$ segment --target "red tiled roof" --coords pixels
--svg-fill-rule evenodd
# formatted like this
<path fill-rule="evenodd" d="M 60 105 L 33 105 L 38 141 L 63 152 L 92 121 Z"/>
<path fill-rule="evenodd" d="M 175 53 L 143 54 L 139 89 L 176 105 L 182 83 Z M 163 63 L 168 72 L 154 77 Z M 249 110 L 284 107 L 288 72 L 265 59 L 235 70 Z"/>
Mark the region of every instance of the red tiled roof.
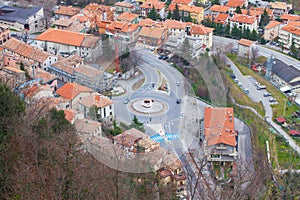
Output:
<path fill-rule="evenodd" d="M 300 27 L 293 26 L 287 25 L 283 27 L 282 30 L 292 33 L 298 35 L 300 35 Z"/>
<path fill-rule="evenodd" d="M 294 21 L 300 21 L 300 16 L 298 15 L 286 14 L 282 14 L 280 17 L 281 20 Z"/>
<path fill-rule="evenodd" d="M 187 5 L 191 3 L 193 0 L 172 0 L 172 3 L 177 4 Z"/>
<path fill-rule="evenodd" d="M 124 12 L 125 13 L 123 13 L 117 17 L 117 20 L 121 21 L 125 21 L 130 22 L 139 17 L 138 16 L 137 14 Z"/>
<path fill-rule="evenodd" d="M 281 23 L 277 21 L 270 21 L 266 27 L 264 28 L 266 29 L 270 29 L 276 26 L 279 26 Z"/>
<path fill-rule="evenodd" d="M 186 28 L 186 24 L 185 22 L 181 22 L 181 21 L 166 19 L 168 20 L 164 21 L 164 25 L 170 29 L 184 29 Z"/>
<path fill-rule="evenodd" d="M 298 130 L 289 130 L 289 134 L 292 135 L 300 135 L 300 131 Z"/>
<path fill-rule="evenodd" d="M 226 5 L 226 6 L 235 8 L 239 6 L 240 7 L 242 7 L 244 3 L 244 0 L 229 0 Z"/>
<path fill-rule="evenodd" d="M 124 2 L 118 2 L 115 4 L 114 5 L 114 6 L 125 7 L 129 8 L 133 8 L 133 4 L 131 4 L 127 2 L 123 1 Z"/>
<path fill-rule="evenodd" d="M 72 6 L 59 6 L 59 9 L 54 12 L 56 14 L 62 15 L 73 16 L 78 13 L 79 13 L 80 9 Z"/>
<path fill-rule="evenodd" d="M 155 21 L 151 20 L 153 19 L 147 18 L 145 19 L 144 19 L 139 22 L 139 26 L 151 26 L 155 25 Z"/>
<path fill-rule="evenodd" d="M 157 0 L 147 0 L 149 1 L 145 1 L 140 7 L 140 8 L 151 9 L 154 7 L 155 9 L 160 10 L 164 8 L 165 7 L 165 3 Z"/>
<path fill-rule="evenodd" d="M 211 28 L 208 28 L 204 26 L 200 25 L 194 25 L 190 28 L 190 32 L 191 34 L 202 35 L 210 33 L 215 29 Z"/>
<path fill-rule="evenodd" d="M 236 139 L 237 133 L 234 129 L 234 117 L 233 108 L 214 108 L 208 107 L 210 108 L 205 108 L 204 117 L 204 128 L 205 140 L 207 141 L 207 145 L 209 146 L 219 144 L 226 144 L 232 146 L 236 146 Z"/>
<path fill-rule="evenodd" d="M 65 98 L 66 99 L 71 100 L 75 98 L 78 95 L 83 92 L 94 92 L 90 88 L 80 85 L 76 83 L 66 83 L 66 84 L 57 90 L 56 93 L 61 96 Z"/>
<path fill-rule="evenodd" d="M 76 115 L 76 111 L 74 110 L 64 110 L 65 118 L 67 121 L 72 122 L 72 121 L 75 117 Z"/>
<path fill-rule="evenodd" d="M 282 123 L 286 122 L 285 118 L 284 117 L 280 117 L 275 119 L 278 123 Z"/>
<path fill-rule="evenodd" d="M 190 13 L 194 13 L 198 14 L 204 11 L 205 10 L 201 7 L 195 6 L 183 5 L 179 5 L 177 4 L 178 5 L 178 9 L 181 11 L 185 11 Z M 173 11 L 175 10 L 176 6 L 177 5 L 173 3 L 171 3 L 168 8 L 168 10 Z"/>
<path fill-rule="evenodd" d="M 99 108 L 103 108 L 113 104 L 113 101 L 106 97 L 98 93 L 94 93 L 92 94 L 82 98 L 79 102 L 87 107 L 90 107 L 94 105 L 98 107 Z"/>
<path fill-rule="evenodd" d="M 144 26 L 140 31 L 139 36 L 142 36 L 152 38 L 162 38 L 163 34 L 164 36 L 164 30 L 165 32 L 164 28 L 154 27 L 150 27 Z"/>
<path fill-rule="evenodd" d="M 253 24 L 256 20 L 256 17 L 246 15 L 242 14 L 235 14 L 231 19 L 231 21 L 236 22 L 249 24 Z"/>
<path fill-rule="evenodd" d="M 215 12 L 220 12 L 225 13 L 229 11 L 229 7 L 228 6 L 214 5 L 210 8 L 210 11 Z"/>
<path fill-rule="evenodd" d="M 219 14 L 218 14 L 216 18 L 214 20 L 215 23 L 219 23 L 224 25 L 226 22 L 229 16 L 229 14 L 225 14 L 221 13 Z"/>
<path fill-rule="evenodd" d="M 240 39 L 238 43 L 244 46 L 248 46 L 249 48 L 253 43 L 254 45 L 254 42 L 250 40 L 245 39 L 241 39 L 241 41 Z"/>

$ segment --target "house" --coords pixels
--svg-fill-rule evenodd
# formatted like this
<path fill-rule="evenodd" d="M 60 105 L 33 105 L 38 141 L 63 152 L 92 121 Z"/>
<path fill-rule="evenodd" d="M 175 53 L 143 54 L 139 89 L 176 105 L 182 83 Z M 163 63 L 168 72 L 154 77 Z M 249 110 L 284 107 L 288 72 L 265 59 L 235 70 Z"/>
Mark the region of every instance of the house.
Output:
<path fill-rule="evenodd" d="M 240 41 L 239 39 L 238 46 L 238 56 L 243 57 L 247 57 L 247 58 L 251 55 L 251 51 L 254 45 L 254 42 L 250 40 L 245 39 L 241 39 Z"/>
<path fill-rule="evenodd" d="M 183 5 L 187 5 L 192 6 L 194 2 L 194 0 L 172 0 L 173 5 L 174 4 Z"/>
<path fill-rule="evenodd" d="M 281 23 L 277 21 L 270 21 L 264 28 L 264 39 L 267 41 L 271 41 L 278 37 L 279 35 L 280 25 Z"/>
<path fill-rule="evenodd" d="M 271 68 L 271 78 L 274 83 L 280 88 L 287 86 L 291 88 L 293 91 L 294 92 L 300 92 L 300 72 L 298 69 L 291 65 L 289 65 L 280 60 L 276 59 L 273 59 L 272 65 Z M 263 64 L 266 66 L 267 63 Z"/>
<path fill-rule="evenodd" d="M 84 64 L 83 59 L 81 58 L 77 55 L 73 55 L 66 58 L 62 59 L 56 63 L 51 65 L 48 67 L 48 71 L 52 74 L 56 76 L 63 82 L 74 82 L 87 87 L 91 88 L 92 90 L 99 91 L 105 90 L 106 88 L 110 88 L 111 86 L 110 80 L 107 79 L 104 73 L 104 70 L 100 69 L 101 68 L 98 69 L 89 65 Z"/>
<path fill-rule="evenodd" d="M 112 100 L 106 97 L 101 94 L 95 92 L 95 93 L 92 94 L 84 97 L 80 100 L 79 101 L 79 108 L 80 112 L 84 113 L 86 119 L 89 115 L 90 109 L 94 106 L 97 108 L 96 113 L 96 114 L 100 116 L 98 118 L 104 121 L 111 121 L 115 118 L 114 111 L 114 104 Z"/>
<path fill-rule="evenodd" d="M 118 146 L 123 149 L 130 154 L 143 153 L 151 152 L 154 151 L 159 148 L 159 143 L 155 142 L 150 139 L 148 135 L 134 128 L 132 128 L 118 135 L 113 137 L 113 141 L 114 145 Z"/>
<path fill-rule="evenodd" d="M 178 4 L 179 14 L 181 18 L 186 18 L 190 17 L 194 23 L 199 24 L 203 21 L 204 17 L 204 8 L 196 6 L 183 5 L 179 5 Z M 171 3 L 168 8 L 169 11 L 173 14 L 174 11 L 176 7 L 176 4 L 172 3 Z"/>
<path fill-rule="evenodd" d="M 278 124 L 283 125 L 287 122 L 286 121 L 284 117 L 279 117 L 274 120 L 278 123 Z"/>
<path fill-rule="evenodd" d="M 115 16 L 114 15 L 114 7 L 103 5 L 102 5 L 95 3 L 91 3 L 86 6 L 85 6 L 83 10 L 83 14 L 84 14 L 89 17 L 91 21 L 95 20 L 95 22 L 98 22 L 102 20 L 106 20 L 110 21 L 114 20 Z"/>
<path fill-rule="evenodd" d="M 269 7 L 273 10 L 274 14 L 275 17 L 279 17 L 283 14 L 287 14 L 288 12 L 288 11 L 292 9 L 292 4 L 288 4 L 285 2 L 281 2 L 275 1 L 277 2 L 270 2 Z"/>
<path fill-rule="evenodd" d="M 224 26 L 228 23 L 229 19 L 229 14 L 225 14 L 221 13 L 217 15 L 213 20 L 216 24 L 220 24 Z"/>
<path fill-rule="evenodd" d="M 237 140 L 238 134 L 234 127 L 234 115 L 233 108 L 219 108 L 207 107 L 204 111 L 204 130 L 203 128 L 204 133 L 202 137 L 204 136 L 204 153 L 207 158 L 208 162 L 217 162 L 221 164 L 221 165 L 225 165 L 225 163 L 232 163 L 236 160 L 238 155 L 237 146 Z"/>
<path fill-rule="evenodd" d="M 268 8 L 261 8 L 255 7 L 251 7 L 248 9 L 240 9 L 242 10 L 242 14 L 251 16 L 256 17 L 258 22 L 261 20 L 261 16 L 264 12 L 265 9 L 267 13 L 270 18 L 270 20 L 273 20 L 273 10 Z"/>
<path fill-rule="evenodd" d="M 0 45 L 1 45 L 7 41 L 10 37 L 10 30 L 8 26 L 4 25 L 1 25 L 0 23 Z"/>
<path fill-rule="evenodd" d="M 113 41 L 117 38 L 123 44 L 127 44 L 127 45 L 135 43 L 138 37 L 139 31 L 140 29 L 138 24 L 132 24 L 128 22 L 122 21 L 114 21 L 112 22 L 107 24 L 104 29 L 105 29 L 105 34 Z"/>
<path fill-rule="evenodd" d="M 77 119 L 74 124 L 76 130 L 79 135 L 86 134 L 90 135 L 91 136 L 102 136 L 102 124 L 99 122 L 87 119 Z"/>
<path fill-rule="evenodd" d="M 296 137 L 300 137 L 300 131 L 298 130 L 289 130 L 289 134 L 292 136 Z"/>
<path fill-rule="evenodd" d="M 71 123 L 72 124 L 74 124 L 76 120 L 83 119 L 84 119 L 84 117 L 83 113 L 81 113 L 72 109 L 67 109 L 63 110 L 65 115 L 65 119 Z"/>
<path fill-rule="evenodd" d="M 11 88 L 13 89 L 22 84 L 25 83 L 26 80 L 25 71 L 23 71 L 17 68 L 8 66 L 9 67 L 4 67 L 0 72 L 0 80 L 1 84 L 5 84 Z"/>
<path fill-rule="evenodd" d="M 164 21 L 164 26 L 166 26 L 168 30 L 168 35 L 171 36 L 177 36 L 181 33 L 185 33 L 187 25 L 185 22 L 178 21 L 174 20 L 166 19 L 168 20 Z"/>
<path fill-rule="evenodd" d="M 216 5 L 216 4 L 212 6 L 211 6 L 209 10 L 210 10 L 212 16 L 213 15 L 217 15 L 221 13 L 222 14 L 228 14 L 230 9 L 230 7 L 226 6 Z"/>
<path fill-rule="evenodd" d="M 195 57 L 197 56 L 207 48 L 211 48 L 212 46 L 212 42 L 213 28 L 208 28 L 204 26 L 200 25 L 193 25 L 189 27 L 188 28 L 187 39 L 188 39 L 193 51 L 192 56 Z"/>
<path fill-rule="evenodd" d="M 120 14 L 127 12 L 128 13 L 132 13 L 135 9 L 133 4 L 123 1 L 122 2 L 118 2 L 114 4 L 115 13 Z"/>
<path fill-rule="evenodd" d="M 242 30 L 247 29 L 247 27 L 250 31 L 254 31 L 253 30 L 257 32 L 258 28 L 258 22 L 256 17 L 246 15 L 242 14 L 235 14 L 230 20 L 230 27 L 232 31 L 232 28 L 236 26 L 238 28 Z"/>
<path fill-rule="evenodd" d="M 166 28 L 162 27 L 150 26 L 152 27 L 147 26 L 143 26 L 145 27 L 142 27 L 139 33 L 138 39 L 137 46 L 141 46 L 141 47 L 154 49 L 161 48 L 162 46 L 168 38 L 168 31 Z"/>
<path fill-rule="evenodd" d="M 226 4 L 226 6 L 230 8 L 229 11 L 229 13 L 234 14 L 236 10 L 237 7 L 241 7 L 239 8 L 246 7 L 244 8 L 248 7 L 248 0 L 229 0 Z"/>
<path fill-rule="evenodd" d="M 126 22 L 133 24 L 138 24 L 139 22 L 139 16 L 136 14 L 125 12 L 123 13 L 117 17 L 117 21 Z"/>
<path fill-rule="evenodd" d="M 39 6 L 28 8 L 12 7 L 10 6 L 0 5 L 0 25 L 5 25 L 12 29 L 19 31 L 23 31 L 25 29 L 29 31 L 31 33 L 36 33 L 41 31 L 45 29 L 46 23 L 44 15 L 43 7 Z"/>
<path fill-rule="evenodd" d="M 66 84 L 59 88 L 56 92 L 56 94 L 60 96 L 69 101 L 69 106 L 66 108 L 71 108 L 76 110 L 79 108 L 78 104 L 80 99 L 93 93 L 93 89 L 92 91 L 90 88 L 83 86 L 80 85 L 76 83 L 66 83 Z"/>
<path fill-rule="evenodd" d="M 46 31 L 35 38 L 34 46 L 52 53 L 56 55 L 59 54 L 67 56 L 74 54 L 78 55 L 82 58 L 90 60 L 94 60 L 102 54 L 101 39 L 98 37 L 88 34 L 77 33 L 72 31 L 56 29 L 51 28 Z"/>
<path fill-rule="evenodd" d="M 148 15 L 152 8 L 154 8 L 158 14 L 159 14 L 162 19 L 164 18 L 165 12 L 165 2 L 162 2 L 158 0 L 149 0 L 145 1 L 140 7 L 141 9 L 140 16 L 146 18 L 147 18 Z"/>
<path fill-rule="evenodd" d="M 23 60 L 27 62 L 30 62 L 30 67 L 38 68 L 36 67 L 43 68 L 45 71 L 49 65 L 54 63 L 57 62 L 57 56 L 43 51 L 34 47 L 14 38 L 11 38 L 8 40 L 2 45 L 4 54 L 4 65 L 8 66 L 17 65 L 15 64 L 20 65 L 15 61 L 21 61 Z"/>
<path fill-rule="evenodd" d="M 293 44 L 294 44 L 296 48 L 299 48 L 300 46 L 300 21 L 291 21 L 286 25 L 282 27 L 281 28 L 279 31 L 279 42 L 281 42 L 283 46 L 283 48 L 288 49 L 290 49 Z"/>
<path fill-rule="evenodd" d="M 282 22 L 287 23 L 290 21 L 300 21 L 300 16 L 299 15 L 287 14 L 283 14 L 280 16 L 280 20 L 281 18 Z"/>
<path fill-rule="evenodd" d="M 68 19 L 74 16 L 80 12 L 80 8 L 75 7 L 70 5 L 71 6 L 66 6 L 60 5 L 54 12 L 54 16 L 56 20 L 61 19 Z"/>
<path fill-rule="evenodd" d="M 55 28 L 63 30 L 67 30 L 69 31 L 81 33 L 86 31 L 86 27 L 84 25 L 73 18 L 61 18 L 61 19 L 55 21 L 53 24 L 55 27 Z"/>

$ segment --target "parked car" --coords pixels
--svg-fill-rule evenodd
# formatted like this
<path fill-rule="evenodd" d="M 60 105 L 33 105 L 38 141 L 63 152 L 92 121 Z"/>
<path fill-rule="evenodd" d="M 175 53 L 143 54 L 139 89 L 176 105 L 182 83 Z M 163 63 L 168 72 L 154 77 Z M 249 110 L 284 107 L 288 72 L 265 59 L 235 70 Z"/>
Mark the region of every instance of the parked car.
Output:
<path fill-rule="evenodd" d="M 239 81 L 237 84 L 240 88 L 243 84 L 242 83 L 242 82 Z"/>
<path fill-rule="evenodd" d="M 236 78 L 235 74 L 231 74 L 231 78 L 234 79 Z"/>
<path fill-rule="evenodd" d="M 167 56 L 163 56 L 163 58 L 161 59 L 166 60 L 170 58 Z"/>
<path fill-rule="evenodd" d="M 181 99 L 177 99 L 176 102 L 178 104 L 182 103 L 181 102 Z"/>
<path fill-rule="evenodd" d="M 239 81 L 236 77 L 234 80 L 237 84 Z"/>
<path fill-rule="evenodd" d="M 242 91 L 246 94 L 250 93 L 249 92 L 249 88 L 248 90 L 247 88 Z"/>
<path fill-rule="evenodd" d="M 258 90 L 266 89 L 266 86 L 264 85 L 258 85 L 257 87 L 257 91 Z"/>
<path fill-rule="evenodd" d="M 276 102 L 276 98 L 275 100 L 272 96 L 270 99 L 269 97 L 269 102 L 274 103 L 272 102 Z"/>
<path fill-rule="evenodd" d="M 178 80 L 176 83 L 177 86 L 180 86 L 180 82 Z"/>
<path fill-rule="evenodd" d="M 272 95 L 271 94 L 266 92 L 266 93 L 263 94 L 264 97 L 268 97 Z"/>

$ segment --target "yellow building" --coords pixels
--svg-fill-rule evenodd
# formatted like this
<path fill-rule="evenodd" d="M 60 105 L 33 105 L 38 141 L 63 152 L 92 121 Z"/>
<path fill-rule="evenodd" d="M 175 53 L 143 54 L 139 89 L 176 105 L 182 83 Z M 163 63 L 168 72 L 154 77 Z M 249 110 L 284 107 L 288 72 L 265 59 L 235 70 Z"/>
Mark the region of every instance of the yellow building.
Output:
<path fill-rule="evenodd" d="M 179 12 L 180 16 L 185 17 L 191 17 L 194 23 L 201 24 L 201 23 L 204 18 L 204 9 L 205 8 L 196 6 L 182 5 L 178 5 Z M 171 3 L 168 9 L 168 10 L 172 12 L 172 14 L 175 9 L 176 5 L 177 4 Z"/>

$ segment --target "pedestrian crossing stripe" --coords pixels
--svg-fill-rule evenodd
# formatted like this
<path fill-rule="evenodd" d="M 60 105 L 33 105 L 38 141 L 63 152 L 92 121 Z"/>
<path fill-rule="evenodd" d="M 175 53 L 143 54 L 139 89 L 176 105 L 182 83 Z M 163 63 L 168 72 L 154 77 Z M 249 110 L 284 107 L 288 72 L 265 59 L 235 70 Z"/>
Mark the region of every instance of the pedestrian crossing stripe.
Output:
<path fill-rule="evenodd" d="M 165 135 L 166 137 L 169 141 L 172 140 L 179 138 L 179 135 L 178 134 L 166 133 Z"/>
<path fill-rule="evenodd" d="M 150 138 L 156 142 L 160 142 L 164 140 L 164 139 L 160 134 L 156 134 L 150 137 Z"/>

